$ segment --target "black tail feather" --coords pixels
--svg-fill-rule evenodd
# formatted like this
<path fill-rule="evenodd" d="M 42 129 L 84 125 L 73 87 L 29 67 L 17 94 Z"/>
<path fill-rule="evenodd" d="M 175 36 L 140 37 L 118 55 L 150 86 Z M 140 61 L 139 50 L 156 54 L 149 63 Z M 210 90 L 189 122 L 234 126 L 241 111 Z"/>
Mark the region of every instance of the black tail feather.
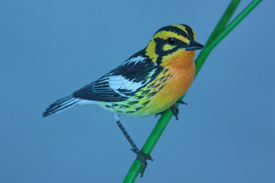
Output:
<path fill-rule="evenodd" d="M 75 106 L 81 99 L 76 98 L 71 95 L 72 96 L 68 96 L 60 99 L 55 102 L 49 106 L 43 114 L 43 117 L 49 116 L 53 114 L 58 113 L 71 107 Z"/>

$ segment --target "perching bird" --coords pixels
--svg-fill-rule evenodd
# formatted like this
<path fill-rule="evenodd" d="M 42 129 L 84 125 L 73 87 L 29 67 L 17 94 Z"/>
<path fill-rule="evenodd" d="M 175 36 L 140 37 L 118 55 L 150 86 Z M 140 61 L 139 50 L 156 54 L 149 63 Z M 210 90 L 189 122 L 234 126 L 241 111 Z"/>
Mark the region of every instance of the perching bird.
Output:
<path fill-rule="evenodd" d="M 194 30 L 187 25 L 181 24 L 175 24 L 163 27 L 156 32 L 146 47 L 133 55 L 119 66 L 97 80 L 74 92 L 72 95 L 62 98 L 51 104 L 43 114 L 44 117 L 60 112 L 77 105 L 84 105 L 97 104 L 103 108 L 113 113 L 118 124 L 121 129 L 133 147 L 133 150 L 137 155 L 142 165 L 141 177 L 147 165 L 146 159 L 152 160 L 150 156 L 142 153 L 136 146 L 123 127 L 120 122 L 120 115 L 136 117 L 142 117 L 161 113 L 171 107 L 174 114 L 177 118 L 178 109 L 173 105 L 181 96 L 187 92 L 193 81 L 195 74 L 195 65 L 194 60 L 195 54 L 195 50 L 202 49 L 204 46 L 196 42 L 196 36 Z"/>

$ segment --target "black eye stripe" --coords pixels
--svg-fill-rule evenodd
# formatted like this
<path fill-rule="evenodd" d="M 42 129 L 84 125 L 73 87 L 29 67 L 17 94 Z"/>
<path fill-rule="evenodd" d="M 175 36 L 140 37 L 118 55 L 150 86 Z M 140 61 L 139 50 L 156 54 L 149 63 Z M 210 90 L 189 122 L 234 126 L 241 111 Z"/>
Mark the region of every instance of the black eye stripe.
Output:
<path fill-rule="evenodd" d="M 170 37 L 167 39 L 168 43 L 169 44 L 173 46 L 177 44 L 177 40 L 174 38 Z"/>
<path fill-rule="evenodd" d="M 167 40 L 160 38 L 155 38 L 154 41 L 156 44 L 156 49 L 161 48 L 163 44 L 164 45 L 167 44 L 167 43 L 173 46 L 177 44 L 178 45 L 181 47 L 183 46 L 183 47 L 187 45 L 188 43 L 182 41 L 178 39 L 174 38 L 170 37 L 175 40 L 175 44 L 174 45 L 170 44 L 168 39 L 170 38 L 166 39 Z"/>

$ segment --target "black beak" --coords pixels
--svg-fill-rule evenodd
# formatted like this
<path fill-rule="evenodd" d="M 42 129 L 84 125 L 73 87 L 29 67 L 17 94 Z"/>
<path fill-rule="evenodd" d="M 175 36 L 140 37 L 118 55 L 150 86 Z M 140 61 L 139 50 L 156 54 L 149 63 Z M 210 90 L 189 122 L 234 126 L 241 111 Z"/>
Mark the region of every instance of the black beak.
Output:
<path fill-rule="evenodd" d="M 189 41 L 191 42 L 186 46 L 186 51 L 194 50 L 198 50 L 203 48 L 204 46 L 201 44 L 193 40 Z"/>

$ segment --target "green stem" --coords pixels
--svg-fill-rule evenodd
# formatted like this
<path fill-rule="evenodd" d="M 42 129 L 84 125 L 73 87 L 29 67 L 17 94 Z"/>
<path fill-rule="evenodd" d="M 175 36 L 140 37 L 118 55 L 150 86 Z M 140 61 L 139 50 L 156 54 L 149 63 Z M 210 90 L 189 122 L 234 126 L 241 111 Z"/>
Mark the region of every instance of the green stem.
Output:
<path fill-rule="evenodd" d="M 241 0 L 232 0 L 221 18 L 213 31 L 205 44 L 205 46 L 196 60 L 196 69 L 195 78 L 201 68 L 208 55 L 208 54 L 205 53 L 209 50 L 205 49 L 208 48 L 209 44 L 221 33 L 231 18 L 233 14 L 238 6 Z"/>
<path fill-rule="evenodd" d="M 223 31 L 218 34 L 220 35 L 216 35 L 214 39 L 212 40 L 208 39 L 206 45 L 199 55 L 196 60 L 196 71 L 195 78 L 204 63 L 206 59 L 210 53 L 219 42 L 235 28 L 258 4 L 263 0 L 254 0 L 229 24 L 226 28 L 223 28 Z M 211 36 L 215 33 L 215 30 L 214 30 Z M 230 19 L 229 17 L 228 21 Z M 221 30 L 221 29 L 222 28 L 218 29 Z M 222 17 L 221 20 L 223 19 Z"/>
<path fill-rule="evenodd" d="M 232 22 L 218 35 L 216 39 L 214 39 L 212 43 L 209 45 L 207 49 L 211 50 L 230 32 L 247 16 L 261 1 L 262 0 L 255 0 L 249 4 L 250 5 L 246 7 Z"/>
<path fill-rule="evenodd" d="M 216 26 L 216 27 L 213 31 L 208 39 L 209 40 L 205 43 L 205 47 L 207 47 L 211 41 L 215 39 L 222 31 L 224 29 L 231 18 L 233 14 L 238 6 L 241 0 L 232 0 L 228 6 L 226 10 Z"/>
<path fill-rule="evenodd" d="M 261 2 L 261 0 L 255 0 L 246 7 L 225 29 L 225 27 L 233 14 L 233 13 L 239 4 L 240 0 L 232 0 L 222 17 L 209 38 L 205 45 L 205 47 L 197 58 L 196 61 L 196 76 L 206 59 L 214 47 L 233 29 Z M 173 115 L 170 109 L 165 111 L 161 117 L 142 148 L 142 152 L 146 154 L 150 154 L 155 145 L 169 122 Z M 123 182 L 126 183 L 130 183 L 134 182 L 141 168 L 141 164 L 136 158 L 130 169 Z M 182 95 L 181 99 L 184 97 Z"/>

